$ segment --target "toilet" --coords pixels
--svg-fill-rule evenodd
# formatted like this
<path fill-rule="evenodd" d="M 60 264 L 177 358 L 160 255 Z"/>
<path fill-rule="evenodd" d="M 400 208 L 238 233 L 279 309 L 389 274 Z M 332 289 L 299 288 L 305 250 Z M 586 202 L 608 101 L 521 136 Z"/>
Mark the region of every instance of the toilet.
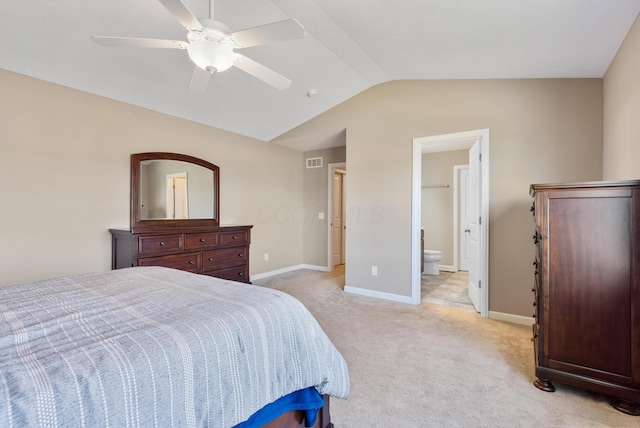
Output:
<path fill-rule="evenodd" d="M 443 256 L 441 251 L 433 250 L 423 250 L 424 264 L 424 275 L 439 275 L 439 267 L 438 263 L 442 260 Z"/>

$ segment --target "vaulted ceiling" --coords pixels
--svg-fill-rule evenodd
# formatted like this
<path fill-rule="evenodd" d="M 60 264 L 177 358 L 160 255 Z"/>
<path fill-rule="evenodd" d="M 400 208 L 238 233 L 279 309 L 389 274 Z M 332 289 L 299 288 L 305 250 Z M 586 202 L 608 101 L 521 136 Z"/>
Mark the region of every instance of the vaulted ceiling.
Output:
<path fill-rule="evenodd" d="M 193 67 L 185 50 L 101 46 L 91 41 L 91 35 L 138 37 L 186 41 L 185 29 L 159 0 L 0 0 L 0 68 L 266 141 L 276 137 L 374 85 L 391 80 L 422 79 L 563 78 L 602 78 L 640 10 L 640 0 L 214 0 L 182 0 L 197 18 L 213 18 L 235 31 L 293 18 L 305 28 L 306 37 L 242 49 L 242 54 L 293 80 L 290 88 L 278 90 L 236 68 L 212 75 L 205 92 L 188 91 Z"/>

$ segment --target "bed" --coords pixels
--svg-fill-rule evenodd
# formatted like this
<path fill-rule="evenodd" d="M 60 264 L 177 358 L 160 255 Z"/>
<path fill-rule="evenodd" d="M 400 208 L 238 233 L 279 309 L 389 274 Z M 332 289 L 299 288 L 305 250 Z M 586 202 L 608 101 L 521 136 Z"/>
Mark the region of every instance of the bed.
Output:
<path fill-rule="evenodd" d="M 318 416 L 314 427 L 331 427 L 327 397 L 348 398 L 350 377 L 344 359 L 306 308 L 294 298 L 276 290 L 160 267 L 133 267 L 101 273 L 84 274 L 0 288 L 0 427 L 42 426 L 185 427 L 206 426 L 210 427 L 259 426 L 303 426 Z"/>

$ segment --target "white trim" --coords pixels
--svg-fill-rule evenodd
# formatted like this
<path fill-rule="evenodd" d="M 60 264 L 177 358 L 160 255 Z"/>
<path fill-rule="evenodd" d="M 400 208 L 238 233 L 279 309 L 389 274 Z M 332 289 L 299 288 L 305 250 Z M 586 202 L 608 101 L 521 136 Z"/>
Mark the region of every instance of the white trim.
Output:
<path fill-rule="evenodd" d="M 291 272 L 297 270 L 304 269 L 308 269 L 329 272 L 328 268 L 324 266 L 311 265 L 307 264 L 300 264 L 275 270 L 249 276 L 251 281 L 252 281 L 270 277 L 281 274 Z"/>
<path fill-rule="evenodd" d="M 411 236 L 411 292 L 410 303 L 415 305 L 419 304 L 421 299 L 420 292 L 421 277 L 420 272 L 421 268 L 416 268 L 421 265 L 420 257 L 424 257 L 420 249 L 421 245 L 420 239 L 421 219 L 420 215 L 421 209 L 421 191 L 422 179 L 421 175 L 422 167 L 422 149 L 421 144 L 415 139 L 413 139 L 413 152 L 412 156 L 413 164 L 412 169 L 413 173 L 412 180 L 412 203 Z"/>
<path fill-rule="evenodd" d="M 331 163 L 327 164 L 328 176 L 328 191 L 327 212 L 325 217 L 327 220 L 327 271 L 331 272 L 333 270 L 332 261 L 332 228 L 333 198 L 333 175 L 335 169 L 343 169 L 347 166 L 346 162 L 338 162 L 336 163 Z M 347 221 L 344 218 L 343 221 Z"/>
<path fill-rule="evenodd" d="M 413 303 L 412 302 L 411 297 L 388 293 L 348 286 L 344 286 L 344 292 L 354 294 L 385 300 L 409 304 Z"/>
<path fill-rule="evenodd" d="M 489 314 L 489 318 L 498 321 L 503 321 L 521 325 L 531 326 L 535 322 L 533 318 L 524 316 L 498 312 L 490 311 Z"/>
<path fill-rule="evenodd" d="M 480 272 L 480 280 L 482 284 L 480 291 L 480 313 L 482 317 L 488 317 L 489 313 L 489 253 L 489 247 L 488 243 L 489 231 L 489 128 L 471 131 L 426 137 L 413 138 L 412 206 L 411 239 L 412 259 L 411 292 L 410 303 L 415 304 L 420 304 L 420 259 L 422 255 L 420 251 L 420 211 L 421 169 L 423 147 L 438 146 L 449 141 L 458 143 L 462 142 L 469 147 L 479 139 L 480 145 L 482 176 L 481 190 L 482 194 L 481 209 L 482 223 L 479 236 L 481 249 Z"/>
<path fill-rule="evenodd" d="M 454 165 L 454 177 L 453 181 L 454 185 L 453 222 L 453 247 L 454 263 L 453 265 L 456 271 L 460 270 L 461 264 L 460 259 L 461 243 L 460 230 L 461 232 L 460 221 L 460 194 L 461 190 L 460 177 L 461 171 L 469 169 L 469 164 L 463 165 Z"/>
<path fill-rule="evenodd" d="M 461 167 L 460 165 L 454 165 L 453 168 L 453 238 L 453 264 L 454 272 L 459 270 L 459 200 L 459 171 Z"/>

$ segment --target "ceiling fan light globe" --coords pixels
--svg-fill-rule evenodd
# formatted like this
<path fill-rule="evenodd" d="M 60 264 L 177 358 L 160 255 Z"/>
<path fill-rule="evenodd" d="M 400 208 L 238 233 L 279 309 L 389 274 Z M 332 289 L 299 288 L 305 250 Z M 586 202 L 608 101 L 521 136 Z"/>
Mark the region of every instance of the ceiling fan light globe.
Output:
<path fill-rule="evenodd" d="M 233 47 L 227 44 L 222 44 L 212 40 L 202 39 L 197 41 L 190 43 L 187 49 L 189 57 L 196 65 L 204 70 L 211 72 L 221 72 L 226 70 L 233 66 L 237 58 L 237 54 L 233 51 Z"/>

